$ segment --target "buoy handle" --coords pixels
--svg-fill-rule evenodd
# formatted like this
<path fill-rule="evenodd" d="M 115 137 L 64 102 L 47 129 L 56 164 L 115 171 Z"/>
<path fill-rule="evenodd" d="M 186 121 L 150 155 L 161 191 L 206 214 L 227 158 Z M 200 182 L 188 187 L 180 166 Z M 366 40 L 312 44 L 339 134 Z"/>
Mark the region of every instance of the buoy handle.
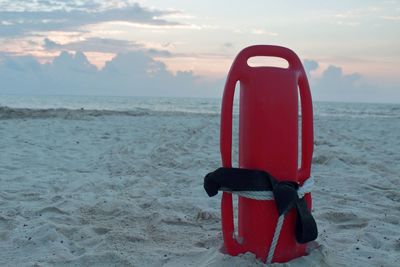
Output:
<path fill-rule="evenodd" d="M 291 50 L 285 47 L 269 45 L 253 45 L 255 46 L 250 46 L 242 50 L 237 56 L 234 61 L 232 66 L 237 70 L 240 74 L 245 75 L 246 72 L 251 71 L 251 67 L 247 63 L 250 58 L 255 57 L 261 56 L 268 57 L 275 57 L 284 59 L 289 63 L 288 69 L 301 70 L 302 66 L 301 62 L 296 54 Z"/>
<path fill-rule="evenodd" d="M 299 88 L 301 108 L 301 126 L 302 135 L 301 152 L 301 165 L 298 171 L 298 175 L 297 180 L 301 184 L 310 177 L 313 149 L 314 144 L 313 127 L 313 118 L 312 99 L 309 85 L 306 74 L 302 65 L 301 66 L 301 70 L 298 82 Z"/>
<path fill-rule="evenodd" d="M 233 105 L 235 89 L 236 84 L 240 77 L 239 76 L 234 63 L 229 72 L 226 82 L 223 95 L 221 111 L 220 149 L 223 167 L 232 168 L 232 127 Z M 222 230 L 225 248 L 230 255 L 237 255 L 241 252 L 241 247 L 234 237 L 234 228 L 232 195 L 232 193 L 223 192 L 221 204 L 221 210 Z"/>

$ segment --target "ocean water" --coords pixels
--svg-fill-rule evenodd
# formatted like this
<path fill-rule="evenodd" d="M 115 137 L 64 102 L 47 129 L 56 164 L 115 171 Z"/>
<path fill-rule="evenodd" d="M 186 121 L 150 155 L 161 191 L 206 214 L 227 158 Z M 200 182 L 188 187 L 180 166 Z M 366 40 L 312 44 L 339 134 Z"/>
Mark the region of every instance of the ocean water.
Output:
<path fill-rule="evenodd" d="M 114 114 L 142 114 L 148 112 L 174 112 L 189 113 L 212 114 L 219 114 L 221 106 L 221 99 L 215 98 L 179 98 L 157 97 L 128 97 L 106 96 L 31 96 L 9 95 L 0 95 L 0 118 L 7 118 L 9 113 L 11 117 L 17 113 L 21 114 L 40 111 L 43 116 L 47 112 L 52 114 L 59 109 L 66 110 L 70 112 L 83 110 L 90 111 L 95 115 L 108 114 L 111 112 Z M 400 104 L 349 103 L 327 102 L 313 102 L 314 116 L 325 117 L 335 117 L 368 118 L 400 118 Z M 238 101 L 235 101 L 234 108 L 234 113 L 238 113 Z"/>
<path fill-rule="evenodd" d="M 32 109 L 61 109 L 79 110 L 83 109 L 87 110 L 108 111 L 147 111 L 170 112 L 206 113 L 219 113 L 220 105 L 220 100 L 211 98 L 207 99 L 201 98 L 178 98 L 156 97 L 129 97 L 107 96 L 20 96 L 12 95 L 0 96 L 0 107 Z"/>

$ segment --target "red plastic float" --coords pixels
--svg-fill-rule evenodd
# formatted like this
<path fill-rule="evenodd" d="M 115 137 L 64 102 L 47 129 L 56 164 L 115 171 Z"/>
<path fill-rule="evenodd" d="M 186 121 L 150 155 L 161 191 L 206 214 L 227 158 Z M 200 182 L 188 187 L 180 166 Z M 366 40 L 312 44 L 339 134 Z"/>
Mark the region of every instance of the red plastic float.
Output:
<path fill-rule="evenodd" d="M 234 94 L 236 83 L 240 80 L 239 131 L 239 168 L 265 170 L 280 181 L 284 180 L 298 182 L 301 186 L 310 175 L 310 171 L 313 149 L 313 118 L 311 94 L 305 71 L 298 56 L 291 50 L 283 47 L 264 45 L 249 46 L 241 51 L 233 62 L 227 78 L 222 101 L 220 143 L 221 154 L 223 167 L 232 167 L 232 118 Z M 224 192 L 222 198 L 222 226 L 225 250 L 229 254 L 233 256 L 250 251 L 265 262 L 270 247 L 278 217 L 277 210 L 274 201 L 256 200 L 238 196 L 238 239 L 234 234 L 233 206 L 231 193 Z M 280 236 L 277 244 L 272 262 L 286 262 L 306 254 L 306 244 L 300 244 L 296 242 L 294 231 L 295 227 L 295 211 L 291 210 L 285 217 Z M 289 64 L 288 68 L 281 68 L 268 66 L 250 67 L 247 62 L 250 57 L 262 56 L 284 58 Z M 301 144 L 299 147 L 299 99 L 301 104 Z M 311 211 L 311 196 L 309 192 L 305 196 L 308 207 Z M 301 155 L 299 160 L 299 151 Z"/>

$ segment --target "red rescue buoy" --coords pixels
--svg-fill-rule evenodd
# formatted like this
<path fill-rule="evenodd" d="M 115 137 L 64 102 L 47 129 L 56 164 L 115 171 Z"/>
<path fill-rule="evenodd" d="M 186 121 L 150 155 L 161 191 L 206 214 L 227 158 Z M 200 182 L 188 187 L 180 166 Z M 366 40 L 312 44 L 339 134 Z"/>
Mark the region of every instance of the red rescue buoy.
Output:
<path fill-rule="evenodd" d="M 299 58 L 292 50 L 279 46 L 258 45 L 248 47 L 241 51 L 234 60 L 226 81 L 222 102 L 220 142 L 220 147 L 223 167 L 232 168 L 232 118 L 234 94 L 236 82 L 240 81 L 239 128 L 239 168 L 255 169 L 268 172 L 279 181 L 289 181 L 296 182 L 301 186 L 310 176 L 311 163 L 313 150 L 313 119 L 311 94 L 306 74 Z M 221 205 L 223 238 L 226 252 L 232 256 L 251 251 L 256 257 L 266 261 L 273 237 L 278 218 L 277 209 L 273 200 L 256 200 L 238 196 L 238 238 L 234 236 L 233 206 L 231 193 L 223 192 Z M 285 217 L 277 244 L 273 255 L 272 262 L 286 262 L 306 254 L 306 244 L 298 244 L 295 238 L 295 212 L 293 208 Z M 290 64 L 287 68 L 282 68 L 267 66 L 252 67 L 247 64 L 250 57 L 263 56 L 283 58 Z M 311 210 L 311 196 L 309 192 L 305 196 L 308 210 Z M 301 123 L 299 128 L 299 99 L 301 104 Z M 299 146 L 299 129 L 301 129 L 301 142 Z M 299 160 L 299 150 L 301 155 Z"/>

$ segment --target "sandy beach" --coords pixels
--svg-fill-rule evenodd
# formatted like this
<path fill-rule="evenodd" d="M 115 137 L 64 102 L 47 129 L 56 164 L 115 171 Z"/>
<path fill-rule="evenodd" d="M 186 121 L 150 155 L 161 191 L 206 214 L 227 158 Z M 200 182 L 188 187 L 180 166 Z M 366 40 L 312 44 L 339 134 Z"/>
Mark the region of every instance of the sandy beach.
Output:
<path fill-rule="evenodd" d="M 222 244 L 220 213 L 220 196 L 209 198 L 203 188 L 203 178 L 206 173 L 220 166 L 219 141 L 219 115 L 181 112 L 135 111 L 130 112 L 56 109 L 41 110 L 0 108 L 0 266 L 265 266 L 250 253 L 236 257 L 231 257 L 220 252 Z M 319 236 L 311 254 L 291 262 L 272 266 L 400 266 L 400 109 L 394 109 L 391 116 L 378 113 L 340 116 L 334 113 L 315 115 L 315 143 L 312 172 L 316 182 L 312 192 L 314 204 L 313 213 L 319 227 Z"/>

